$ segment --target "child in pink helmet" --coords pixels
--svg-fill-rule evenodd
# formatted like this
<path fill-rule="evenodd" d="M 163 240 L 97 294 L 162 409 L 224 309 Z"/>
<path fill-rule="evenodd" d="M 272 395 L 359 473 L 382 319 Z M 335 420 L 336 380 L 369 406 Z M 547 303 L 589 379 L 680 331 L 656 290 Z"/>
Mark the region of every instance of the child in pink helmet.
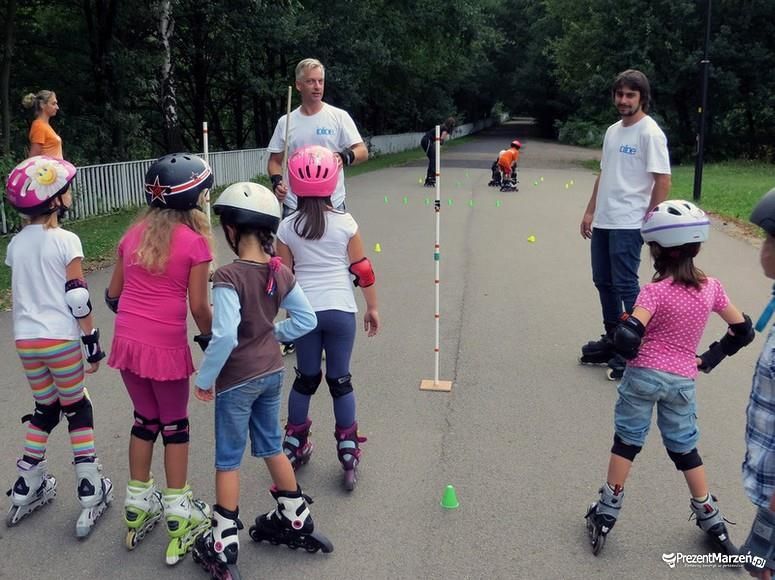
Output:
<path fill-rule="evenodd" d="M 209 165 L 197 156 L 186 153 L 165 155 L 153 163 L 145 175 L 145 192 L 148 209 L 125 233 L 118 246 L 118 257 L 105 298 L 108 305 L 117 314 L 109 365 L 119 370 L 134 408 L 134 423 L 131 429 L 129 459 L 130 480 L 127 485 L 125 499 L 126 547 L 131 550 L 155 525 L 164 513 L 170 539 L 166 552 L 166 563 L 173 566 L 192 548 L 195 537 L 210 526 L 210 508 L 195 497 L 187 481 L 189 439 L 189 378 L 194 369 L 187 333 L 187 309 L 191 314 L 201 333 L 199 340 L 211 333 L 212 314 L 208 299 L 208 278 L 212 256 L 209 223 L 200 203 L 214 181 Z M 161 492 L 156 486 L 150 471 L 154 445 L 160 435 L 164 446 L 164 462 L 167 487 Z"/>
<path fill-rule="evenodd" d="M 15 344 L 33 393 L 35 412 L 22 418 L 28 426 L 23 455 L 17 462 L 18 478 L 10 491 L 11 505 L 6 522 L 11 527 L 56 496 L 56 479 L 47 472 L 46 451 L 49 436 L 63 415 L 67 418 L 76 474 L 76 488 L 82 511 L 76 525 L 76 536 L 85 537 L 112 500 L 112 482 L 101 475 L 101 466 L 97 460 L 94 443 L 92 406 L 84 388 L 84 373 L 95 373 L 105 355 L 99 345 L 99 331 L 94 325 L 89 292 L 82 270 L 83 249 L 76 234 L 59 227 L 59 220 L 72 205 L 70 185 L 76 174 L 75 166 L 66 161 L 45 156 L 34 156 L 17 165 L 8 177 L 6 191 L 8 202 L 26 218 L 27 225 L 10 241 L 5 262 L 12 270 L 13 314 Z M 89 368 L 84 370 L 81 342 L 85 348 Z"/>
<path fill-rule="evenodd" d="M 313 447 L 309 436 L 311 423 L 308 413 L 311 398 L 322 381 L 322 353 L 326 355 L 326 379 L 333 401 L 338 457 L 344 469 L 344 485 L 346 490 L 353 490 L 357 479 L 356 468 L 362 454 L 358 444 L 366 440 L 358 434 L 355 396 L 350 375 L 350 359 L 355 338 L 357 309 L 352 284 L 361 287 L 367 306 L 363 321 L 368 337 L 376 335 L 380 325 L 374 272 L 365 252 L 357 224 L 351 214 L 333 209 L 330 197 L 337 182 L 339 167 L 334 153 L 324 147 L 310 146 L 295 151 L 289 159 L 289 180 L 299 199 L 297 211 L 283 220 L 278 230 L 277 254 L 295 271 L 297 279 L 316 313 L 318 322 L 315 330 L 297 340 L 297 360 L 296 377 L 289 398 L 286 434 L 283 446 L 295 469 L 309 460 Z"/>

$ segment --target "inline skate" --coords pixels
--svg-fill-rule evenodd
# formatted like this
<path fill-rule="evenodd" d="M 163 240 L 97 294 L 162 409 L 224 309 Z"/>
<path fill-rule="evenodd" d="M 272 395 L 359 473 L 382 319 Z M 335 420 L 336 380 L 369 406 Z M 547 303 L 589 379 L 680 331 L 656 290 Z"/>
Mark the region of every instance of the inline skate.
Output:
<path fill-rule="evenodd" d="M 217 504 L 213 507 L 212 528 L 198 536 L 195 541 L 192 553 L 193 560 L 209 573 L 213 580 L 240 580 L 240 574 L 237 565 L 239 546 L 238 532 L 244 527 L 238 516 L 240 510 L 230 511 Z"/>
<path fill-rule="evenodd" d="M 730 555 L 738 553 L 736 548 L 730 539 L 725 522 L 730 522 L 723 517 L 718 507 L 716 496 L 709 494 L 707 500 L 703 502 L 698 502 L 692 498 L 689 503 L 692 510 L 690 518 L 695 517 L 697 525 L 701 530 L 708 534 L 721 550 Z"/>
<path fill-rule="evenodd" d="M 113 485 L 110 479 L 102 476 L 102 465 L 95 459 L 91 461 L 84 461 L 75 464 L 77 491 L 78 500 L 81 505 L 82 509 L 76 524 L 76 537 L 85 538 L 90 534 L 96 522 L 113 501 Z"/>
<path fill-rule="evenodd" d="M 435 187 L 436 185 L 436 179 L 431 177 L 426 177 L 424 184 L 424 187 Z"/>
<path fill-rule="evenodd" d="M 194 499 L 191 487 L 187 485 L 181 489 L 166 489 L 162 498 L 168 534 L 170 539 L 166 552 L 166 564 L 175 566 L 191 549 L 197 536 L 207 531 L 211 525 L 210 517 L 211 513 L 210 507 L 204 502 L 198 499 Z"/>
<path fill-rule="evenodd" d="M 56 479 L 47 472 L 47 462 L 43 460 L 34 465 L 23 459 L 17 459 L 18 478 L 11 489 L 7 493 L 10 497 L 11 505 L 6 518 L 6 523 L 8 527 L 14 526 L 21 520 L 48 503 L 56 497 Z"/>
<path fill-rule="evenodd" d="M 283 451 L 288 458 L 294 470 L 309 462 L 312 453 L 314 449 L 314 445 L 309 437 L 311 425 L 311 421 L 308 417 L 303 424 L 286 424 L 285 429 L 285 437 L 283 441 Z"/>
<path fill-rule="evenodd" d="M 599 490 L 600 496 L 599 500 L 591 504 L 585 517 L 587 530 L 590 540 L 593 554 L 597 556 L 604 547 L 607 535 L 614 526 L 618 517 L 624 495 L 622 488 L 613 489 L 606 483 Z"/>
<path fill-rule="evenodd" d="M 127 485 L 124 507 L 124 519 L 128 529 L 125 539 L 126 549 L 133 550 L 155 526 L 162 516 L 162 496 L 152 478 L 146 483 L 131 479 Z"/>
<path fill-rule="evenodd" d="M 325 553 L 333 552 L 333 545 L 326 537 L 314 531 L 314 524 L 308 506 L 313 501 L 302 492 L 300 488 L 293 492 L 277 490 L 274 486 L 269 490 L 277 503 L 277 507 L 269 512 L 259 516 L 255 520 L 255 524 L 249 528 L 249 533 L 252 540 L 257 542 L 266 541 L 274 545 L 284 544 L 293 549 L 302 548 L 311 553 L 321 550 Z"/>
<path fill-rule="evenodd" d="M 582 353 L 578 361 L 582 364 L 602 365 L 605 364 L 616 354 L 613 343 L 613 333 L 617 325 L 616 323 L 609 323 L 604 323 L 605 329 L 605 333 L 600 336 L 600 339 L 587 342 L 581 349 Z"/>
<path fill-rule="evenodd" d="M 342 429 L 338 426 L 335 427 L 335 437 L 337 441 L 337 450 L 338 458 L 341 463 L 344 470 L 343 484 L 346 491 L 353 491 L 357 483 L 358 477 L 358 465 L 360 461 L 361 452 L 359 444 L 367 441 L 367 437 L 358 435 L 358 426 L 356 421 L 348 429 Z"/>
<path fill-rule="evenodd" d="M 607 362 L 608 368 L 606 372 L 607 378 L 612 381 L 619 380 L 622 378 L 626 367 L 626 361 L 620 354 L 613 354 L 615 355 Z"/>

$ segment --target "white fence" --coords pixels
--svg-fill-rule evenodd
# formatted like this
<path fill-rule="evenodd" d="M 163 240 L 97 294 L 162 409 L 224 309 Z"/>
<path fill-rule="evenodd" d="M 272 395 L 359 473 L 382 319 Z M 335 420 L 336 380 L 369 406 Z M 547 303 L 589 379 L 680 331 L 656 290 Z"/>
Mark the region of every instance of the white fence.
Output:
<path fill-rule="evenodd" d="M 108 214 L 127 207 L 145 205 L 144 176 L 154 159 L 77 167 L 78 172 L 74 182 L 75 202 L 70 214 L 71 218 L 78 219 Z M 226 185 L 238 181 L 247 181 L 258 175 L 265 175 L 269 154 L 266 149 L 247 149 L 209 153 L 209 160 L 214 176 L 214 186 Z M 419 147 L 419 142 L 423 132 L 376 136 L 366 139 L 370 152 L 378 154 L 395 153 Z M 462 137 L 498 123 L 494 118 L 458 126 L 453 132 L 452 138 Z M 5 234 L 9 231 L 3 204 L 0 204 L 0 233 Z"/>

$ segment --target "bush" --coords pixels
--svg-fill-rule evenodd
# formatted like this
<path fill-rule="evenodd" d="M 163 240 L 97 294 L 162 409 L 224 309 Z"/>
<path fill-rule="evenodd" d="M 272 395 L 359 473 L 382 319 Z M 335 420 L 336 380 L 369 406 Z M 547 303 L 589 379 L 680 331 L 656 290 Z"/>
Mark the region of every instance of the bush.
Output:
<path fill-rule="evenodd" d="M 586 147 L 593 147 L 598 148 L 602 147 L 604 135 L 607 128 L 593 121 L 580 119 L 572 117 L 563 122 L 559 121 L 555 122 L 555 126 L 558 132 L 558 140 L 562 143 Z"/>

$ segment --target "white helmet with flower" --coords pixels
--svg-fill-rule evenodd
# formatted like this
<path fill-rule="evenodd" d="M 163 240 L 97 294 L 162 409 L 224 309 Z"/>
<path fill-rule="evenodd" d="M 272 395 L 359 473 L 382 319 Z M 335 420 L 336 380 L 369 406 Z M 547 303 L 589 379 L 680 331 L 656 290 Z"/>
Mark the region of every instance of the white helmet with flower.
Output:
<path fill-rule="evenodd" d="M 50 213 L 50 200 L 66 192 L 76 173 L 76 168 L 67 161 L 47 156 L 34 156 L 23 161 L 14 168 L 9 175 L 6 184 L 6 194 L 9 202 L 16 210 L 25 215 L 34 216 Z"/>

